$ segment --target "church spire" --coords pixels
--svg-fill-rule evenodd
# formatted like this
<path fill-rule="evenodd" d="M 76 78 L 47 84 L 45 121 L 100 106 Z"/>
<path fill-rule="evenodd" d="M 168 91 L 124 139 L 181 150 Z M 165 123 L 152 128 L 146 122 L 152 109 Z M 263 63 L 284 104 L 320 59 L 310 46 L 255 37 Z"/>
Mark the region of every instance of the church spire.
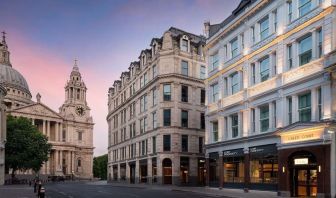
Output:
<path fill-rule="evenodd" d="M 67 83 L 66 88 L 65 86 L 66 98 L 66 102 L 71 103 L 81 103 L 86 104 L 86 90 L 87 90 L 84 82 L 82 79 L 81 73 L 79 72 L 78 61 L 76 58 L 74 61 L 74 64 L 70 75 L 70 79 Z"/>
<path fill-rule="evenodd" d="M 6 41 L 6 34 L 7 34 L 4 30 L 2 33 L 2 40 L 0 44 L 0 64 L 7 65 L 7 66 L 11 66 L 10 59 L 10 52 L 8 51 L 8 47 Z"/>

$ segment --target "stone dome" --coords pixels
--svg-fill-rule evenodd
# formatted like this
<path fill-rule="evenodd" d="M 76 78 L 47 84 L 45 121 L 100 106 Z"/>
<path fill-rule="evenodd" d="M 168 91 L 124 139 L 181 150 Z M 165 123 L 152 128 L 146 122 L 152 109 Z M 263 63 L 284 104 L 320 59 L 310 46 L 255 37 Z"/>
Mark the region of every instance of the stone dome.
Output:
<path fill-rule="evenodd" d="M 2 84 L 6 89 L 11 88 L 22 91 L 23 93 L 28 94 L 31 98 L 31 95 L 27 82 L 23 76 L 16 70 L 10 66 L 8 65 L 0 64 L 0 84 Z"/>

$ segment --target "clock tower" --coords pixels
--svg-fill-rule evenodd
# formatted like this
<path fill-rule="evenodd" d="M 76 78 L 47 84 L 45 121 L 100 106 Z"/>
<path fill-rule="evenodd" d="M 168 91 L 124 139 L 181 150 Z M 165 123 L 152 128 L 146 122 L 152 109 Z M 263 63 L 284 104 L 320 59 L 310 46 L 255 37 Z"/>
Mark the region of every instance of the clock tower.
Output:
<path fill-rule="evenodd" d="M 85 122 L 89 119 L 91 118 L 90 115 L 90 109 L 87 104 L 86 97 L 86 93 L 87 89 L 85 84 L 82 78 L 81 74 L 77 65 L 77 61 L 76 59 L 72 70 L 72 71 L 70 75 L 70 79 L 67 83 L 65 87 L 65 101 L 61 108 L 60 109 L 60 114 L 66 117 L 66 118 L 73 119 L 79 121 Z"/>

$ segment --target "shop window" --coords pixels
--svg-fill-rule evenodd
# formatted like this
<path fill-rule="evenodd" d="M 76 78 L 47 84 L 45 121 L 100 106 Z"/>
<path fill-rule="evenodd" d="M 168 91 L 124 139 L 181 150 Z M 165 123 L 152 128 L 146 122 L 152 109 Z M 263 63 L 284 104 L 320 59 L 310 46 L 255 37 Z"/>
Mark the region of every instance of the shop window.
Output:
<path fill-rule="evenodd" d="M 243 183 L 244 181 L 244 157 L 242 156 L 240 157 L 224 157 L 223 162 L 224 160 L 224 182 L 229 183 Z"/>

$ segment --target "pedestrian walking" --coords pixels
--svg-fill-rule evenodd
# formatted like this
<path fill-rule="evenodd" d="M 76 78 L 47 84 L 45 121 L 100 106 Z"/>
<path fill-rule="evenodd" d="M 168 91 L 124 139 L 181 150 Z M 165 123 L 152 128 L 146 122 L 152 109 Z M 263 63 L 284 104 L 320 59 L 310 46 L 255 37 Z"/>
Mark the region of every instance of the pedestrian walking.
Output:
<path fill-rule="evenodd" d="M 37 182 L 38 181 L 34 180 L 34 193 L 36 193 L 37 187 Z"/>
<path fill-rule="evenodd" d="M 41 179 L 38 183 L 38 192 L 37 197 L 40 197 L 40 192 L 42 187 L 42 183 Z"/>

